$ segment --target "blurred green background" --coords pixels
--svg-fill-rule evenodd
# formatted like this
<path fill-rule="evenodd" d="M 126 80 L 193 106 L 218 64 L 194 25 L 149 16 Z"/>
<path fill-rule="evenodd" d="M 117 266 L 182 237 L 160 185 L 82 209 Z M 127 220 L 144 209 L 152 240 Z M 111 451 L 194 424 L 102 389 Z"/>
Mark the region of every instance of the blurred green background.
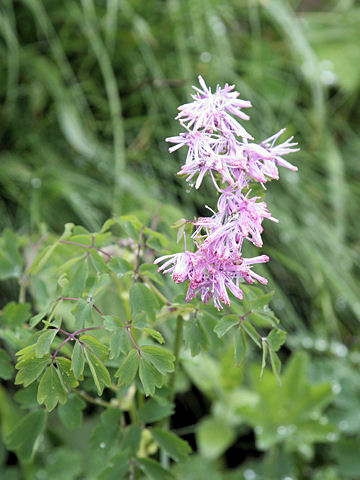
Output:
<path fill-rule="evenodd" d="M 45 228 L 60 233 L 65 222 L 79 223 L 94 231 L 112 214 L 144 209 L 156 212 L 164 202 L 175 207 L 184 218 L 202 213 L 204 203 L 216 204 L 211 184 L 192 194 L 176 176 L 184 155 L 170 155 L 164 138 L 180 131 L 174 119 L 178 105 L 189 100 L 191 88 L 200 73 L 209 85 L 234 83 L 242 98 L 253 102 L 247 127 L 259 142 L 284 127 L 299 143 L 301 151 L 288 159 L 299 167 L 298 174 L 282 170 L 280 181 L 268 184 L 267 205 L 280 224 L 265 224 L 264 251 L 272 257 L 267 273 L 271 288 L 276 291 L 273 307 L 289 335 L 283 356 L 294 360 L 293 351 L 306 350 L 311 359 L 306 382 L 332 382 L 335 398 L 330 405 L 337 437 L 319 439 L 320 448 L 311 454 L 304 451 L 290 468 L 275 478 L 356 479 L 360 477 L 359 441 L 360 381 L 359 323 L 360 317 L 359 237 L 360 167 L 359 158 L 360 94 L 360 6 L 356 1 L 206 0 L 0 0 L 0 226 L 37 237 Z M 254 465 L 247 467 L 241 453 L 238 464 L 228 459 L 223 465 L 242 467 L 245 480 L 263 478 L 255 449 L 268 450 L 249 440 Z M 203 472 L 196 456 L 181 478 L 223 478 Z M 1 295 L 3 304 L 12 299 L 11 288 L 7 285 Z M 266 377 L 260 387 L 255 381 L 253 393 L 262 388 L 267 399 Z M 256 426 L 249 412 L 248 425 Z"/>

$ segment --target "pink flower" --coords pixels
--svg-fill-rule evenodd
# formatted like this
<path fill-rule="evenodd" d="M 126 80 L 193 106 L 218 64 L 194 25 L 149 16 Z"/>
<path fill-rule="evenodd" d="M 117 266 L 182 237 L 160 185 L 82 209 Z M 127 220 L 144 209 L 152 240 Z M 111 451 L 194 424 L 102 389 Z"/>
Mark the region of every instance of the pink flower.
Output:
<path fill-rule="evenodd" d="M 179 107 L 180 112 L 177 116 L 181 124 L 193 129 L 198 130 L 204 128 L 215 132 L 218 130 L 246 138 L 252 139 L 251 135 L 229 114 L 234 115 L 244 120 L 248 120 L 249 116 L 242 112 L 242 108 L 247 108 L 251 107 L 251 102 L 238 99 L 239 92 L 232 92 L 234 85 L 230 86 L 227 83 L 223 89 L 218 86 L 213 94 L 211 88 L 207 87 L 202 77 L 198 76 L 199 82 L 202 88 L 192 87 L 198 92 L 191 97 L 195 100 L 191 103 L 185 104 Z"/>
<path fill-rule="evenodd" d="M 298 169 L 282 157 L 298 150 L 292 136 L 282 143 L 274 145 L 285 129 L 281 130 L 259 144 L 252 142 L 253 138 L 239 123 L 233 116 L 246 121 L 249 117 L 241 109 L 251 107 L 250 102 L 239 99 L 239 93 L 234 91 L 234 86 L 217 87 L 214 93 L 206 85 L 202 77 L 198 77 L 201 88 L 194 87 L 197 93 L 192 96 L 193 102 L 180 106 L 177 118 L 187 131 L 166 139 L 175 145 L 170 148 L 171 152 L 185 146 L 188 150 L 185 163 L 178 173 L 186 176 L 188 182 L 196 178 L 195 188 L 199 188 L 206 174 L 209 174 L 215 187 L 220 194 L 217 205 L 218 211 L 209 217 L 199 218 L 193 223 L 196 228 L 192 236 L 198 249 L 194 252 L 187 251 L 158 258 L 155 263 L 165 262 L 158 269 L 164 273 L 171 273 L 175 283 L 189 282 L 186 298 L 188 302 L 199 294 L 205 304 L 211 297 L 216 308 L 221 309 L 223 304 L 230 305 L 229 292 L 241 300 L 243 294 L 240 285 L 244 282 L 253 283 L 257 281 L 266 285 L 267 280 L 252 270 L 254 265 L 267 262 L 270 258 L 265 255 L 249 258 L 242 257 L 242 246 L 246 239 L 258 247 L 262 246 L 263 219 L 268 219 L 277 222 L 268 210 L 265 202 L 258 197 L 250 197 L 250 182 L 256 181 L 264 184 L 270 179 L 279 179 L 278 165 L 293 170 Z"/>
<path fill-rule="evenodd" d="M 223 304 L 230 305 L 230 300 L 227 292 L 227 288 L 235 297 L 241 299 L 243 293 L 239 285 L 244 280 L 249 283 L 253 283 L 257 280 L 266 285 L 267 280 L 251 270 L 253 264 L 266 262 L 270 259 L 264 255 L 252 258 L 242 258 L 241 254 L 235 253 L 232 258 L 224 258 L 210 248 L 204 248 L 200 247 L 196 253 L 189 252 L 179 253 L 172 255 L 167 255 L 159 258 L 153 263 L 159 263 L 165 260 L 167 261 L 159 268 L 159 272 L 171 273 L 176 284 L 189 280 L 189 285 L 186 298 L 188 302 L 199 293 L 202 301 L 206 304 L 211 297 L 216 308 L 221 309 Z"/>

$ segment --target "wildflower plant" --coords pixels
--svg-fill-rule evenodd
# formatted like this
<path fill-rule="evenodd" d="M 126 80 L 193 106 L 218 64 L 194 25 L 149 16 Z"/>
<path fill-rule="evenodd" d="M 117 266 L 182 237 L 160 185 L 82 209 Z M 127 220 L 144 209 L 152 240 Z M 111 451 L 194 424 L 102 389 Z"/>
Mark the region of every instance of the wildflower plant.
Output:
<path fill-rule="evenodd" d="M 291 139 L 277 145 L 281 131 L 257 145 L 239 121 L 250 118 L 242 110 L 250 107 L 250 102 L 241 100 L 233 86 L 217 87 L 213 94 L 201 77 L 192 103 L 182 105 L 177 118 L 186 131 L 167 140 L 175 144 L 170 150 L 188 147 L 186 162 L 179 172 L 199 188 L 205 176 L 210 176 L 218 196 L 217 209 L 208 217 L 176 222 L 181 235 L 192 224 L 194 249 L 174 254 L 174 240 L 168 230 L 161 234 L 153 225 L 170 215 L 165 205 L 155 219 L 152 214 L 124 215 L 107 220 L 99 231 L 92 233 L 80 226 L 67 224 L 61 237 L 57 238 L 46 232 L 34 241 L 17 237 L 7 229 L 0 238 L 2 279 L 16 278 L 19 283 L 19 300 L 8 303 L 1 311 L 0 337 L 4 346 L 0 351 L 0 376 L 10 382 L 14 373 L 13 358 L 17 358 L 14 384 L 23 386 L 12 402 L 0 388 L 0 401 L 9 402 L 8 414 L 3 427 L 5 444 L 26 464 L 45 440 L 47 429 L 82 429 L 85 408 L 88 404 L 100 410 L 99 423 L 93 430 L 90 441 L 93 454 L 88 466 L 80 466 L 84 478 L 105 480 L 115 478 L 169 480 L 173 478 L 169 459 L 184 462 L 191 450 L 188 443 L 176 435 L 170 428 L 178 385 L 176 375 L 180 370 L 187 382 L 197 382 L 202 375 L 191 359 L 200 353 L 205 366 L 207 350 L 227 350 L 235 357 L 234 365 L 241 365 L 246 358 L 249 340 L 262 350 L 262 372 L 269 354 L 273 372 L 279 379 L 280 361 L 276 353 L 285 341 L 285 335 L 269 305 L 273 292 L 264 293 L 253 284 L 268 282 L 256 271 L 257 265 L 269 261 L 265 254 L 250 258 L 243 256 L 243 246 L 247 241 L 261 248 L 264 219 L 274 220 L 260 196 L 251 196 L 253 183 L 258 182 L 264 187 L 269 180 L 278 178 L 278 165 L 297 170 L 282 157 L 297 150 Z M 174 281 L 166 284 L 158 271 L 171 274 Z M 178 284 L 188 282 L 186 296 Z"/>
<path fill-rule="evenodd" d="M 219 193 L 217 208 L 212 217 L 200 218 L 193 222 L 197 228 L 192 236 L 196 247 L 196 252 L 187 251 L 158 258 L 155 263 L 165 262 L 158 270 L 171 274 L 176 283 L 190 281 L 186 297 L 188 302 L 199 293 L 204 304 L 211 298 L 217 310 L 223 309 L 222 304 L 230 305 L 229 291 L 240 300 L 244 297 L 241 285 L 244 281 L 251 284 L 256 281 L 267 285 L 267 280 L 252 270 L 254 265 L 270 261 L 266 254 L 250 258 L 243 257 L 242 248 L 245 239 L 259 247 L 263 246 L 261 236 L 263 230 L 262 223 L 265 218 L 276 222 L 267 209 L 267 205 L 256 196 L 251 197 L 251 184 L 258 181 L 263 187 L 268 180 L 279 178 L 277 166 L 283 166 L 296 172 L 297 168 L 285 160 L 283 156 L 298 150 L 291 138 L 280 144 L 275 145 L 284 129 L 258 144 L 252 142 L 253 138 L 234 117 L 244 120 L 250 119 L 241 109 L 252 107 L 250 102 L 239 99 L 239 93 L 227 84 L 222 88 L 218 85 L 214 93 L 205 83 L 203 78 L 199 76 L 200 88 L 194 87 L 196 94 L 192 95 L 193 102 L 180 106 L 177 118 L 186 131 L 177 135 L 166 140 L 176 145 L 170 148 L 171 153 L 184 146 L 188 148 L 185 165 L 181 167 L 179 174 L 187 176 L 188 183 L 196 177 L 195 188 L 199 188 L 205 175 L 209 174 L 216 189 Z"/>

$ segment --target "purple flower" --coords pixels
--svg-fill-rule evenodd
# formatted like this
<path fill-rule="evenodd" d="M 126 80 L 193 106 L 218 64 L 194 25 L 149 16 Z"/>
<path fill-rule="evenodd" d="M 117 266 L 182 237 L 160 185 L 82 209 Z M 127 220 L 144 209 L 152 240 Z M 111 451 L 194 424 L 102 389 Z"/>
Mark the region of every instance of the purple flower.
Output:
<path fill-rule="evenodd" d="M 206 230 L 206 239 L 203 244 L 213 244 L 220 250 L 227 252 L 231 255 L 235 248 L 241 248 L 243 240 L 247 239 L 260 248 L 263 245 L 261 237 L 263 230 L 262 223 L 265 218 L 278 222 L 270 213 L 265 202 L 258 202 L 259 197 L 254 197 L 250 198 L 242 194 L 240 190 L 232 187 L 230 187 L 220 195 L 218 202 L 218 213 L 214 213 L 213 217 L 199 218 L 193 224 L 198 227 L 193 236 L 194 239 L 199 234 L 202 227 Z"/>
<path fill-rule="evenodd" d="M 212 211 L 213 216 L 199 218 L 193 223 L 196 228 L 192 236 L 198 249 L 194 252 L 187 251 L 158 258 L 155 263 L 165 262 L 158 269 L 164 273 L 171 273 L 175 283 L 189 282 L 186 298 L 188 302 L 199 294 L 205 304 L 211 297 L 216 308 L 221 309 L 223 304 L 230 305 L 229 292 L 241 300 L 243 293 L 240 286 L 243 282 L 253 283 L 257 281 L 266 285 L 267 279 L 252 271 L 253 264 L 268 262 L 269 258 L 265 255 L 249 258 L 242 257 L 242 246 L 246 239 L 258 247 L 262 246 L 263 219 L 268 219 L 277 222 L 268 210 L 265 202 L 258 197 L 250 197 L 250 182 L 256 181 L 264 184 L 270 179 L 279 179 L 278 165 L 294 171 L 298 169 L 282 157 L 298 150 L 292 136 L 282 143 L 275 145 L 284 128 L 259 144 L 252 142 L 253 138 L 239 123 L 233 116 L 246 121 L 249 117 L 241 109 L 251 107 L 250 102 L 239 99 L 234 87 L 226 84 L 224 88 L 217 86 L 214 93 L 206 85 L 202 77 L 198 77 L 201 88 L 194 87 L 197 93 L 192 96 L 193 102 L 180 106 L 177 118 L 187 131 L 165 140 L 175 144 L 168 150 L 172 152 L 182 147 L 188 148 L 185 164 L 178 173 L 187 177 L 187 181 L 195 180 L 195 188 L 199 188 L 205 175 L 209 174 L 219 194 L 216 212 Z"/>
<path fill-rule="evenodd" d="M 179 253 L 172 255 L 168 255 L 158 258 L 155 263 L 166 261 L 158 270 L 167 273 L 172 272 L 174 282 L 179 283 L 189 279 L 189 285 L 187 293 L 186 300 L 189 301 L 199 293 L 202 301 L 206 304 L 211 297 L 216 308 L 221 309 L 223 304 L 229 305 L 230 301 L 227 290 L 228 290 L 236 297 L 241 299 L 243 294 L 239 283 L 245 281 L 252 284 L 256 279 L 265 285 L 268 281 L 251 270 L 253 264 L 268 262 L 269 258 L 265 255 L 252 258 L 243 258 L 240 253 L 234 254 L 232 258 L 224 258 L 212 249 L 200 247 L 196 253 L 189 252 Z"/>
<path fill-rule="evenodd" d="M 202 88 L 192 87 L 198 92 L 192 96 L 194 101 L 183 105 L 178 108 L 180 112 L 177 116 L 181 124 L 193 129 L 198 130 L 204 128 L 213 132 L 219 131 L 226 132 L 245 138 L 252 139 L 251 135 L 230 115 L 232 114 L 244 120 L 248 120 L 249 116 L 242 112 L 242 108 L 247 108 L 251 107 L 251 102 L 238 99 L 239 92 L 232 92 L 234 85 L 230 86 L 227 83 L 223 89 L 218 86 L 213 94 L 211 88 L 207 87 L 202 77 L 198 76 L 199 82 Z"/>

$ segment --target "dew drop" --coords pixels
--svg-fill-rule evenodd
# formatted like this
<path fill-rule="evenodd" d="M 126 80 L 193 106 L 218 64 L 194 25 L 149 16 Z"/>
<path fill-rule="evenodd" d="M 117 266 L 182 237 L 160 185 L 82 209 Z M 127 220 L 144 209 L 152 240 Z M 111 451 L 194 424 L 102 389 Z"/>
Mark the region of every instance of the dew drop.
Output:
<path fill-rule="evenodd" d="M 287 428 L 284 426 L 279 426 L 277 429 L 277 433 L 282 436 L 286 434 L 287 432 Z"/>
<path fill-rule="evenodd" d="M 331 388 L 333 393 L 337 395 L 338 394 L 341 392 L 342 388 L 340 384 L 338 383 L 333 383 Z"/>
<path fill-rule="evenodd" d="M 31 184 L 33 188 L 37 189 L 41 187 L 42 183 L 40 179 L 36 177 L 31 179 Z"/>
<path fill-rule="evenodd" d="M 325 85 L 332 85 L 336 83 L 337 77 L 335 73 L 333 71 L 329 70 L 325 70 L 320 73 L 320 78 L 321 82 Z"/>
<path fill-rule="evenodd" d="M 325 416 L 321 416 L 319 420 L 319 423 L 322 425 L 324 425 L 328 424 L 328 418 Z"/>
<path fill-rule="evenodd" d="M 252 480 L 256 479 L 256 473 L 252 470 L 250 469 L 246 469 L 244 472 L 244 476 L 245 480 Z"/>
<path fill-rule="evenodd" d="M 337 356 L 341 358 L 345 358 L 348 354 L 348 348 L 344 345 L 340 343 L 335 343 L 332 347 L 331 349 L 333 353 Z"/>
<path fill-rule="evenodd" d="M 204 63 L 208 63 L 211 59 L 211 54 L 209 52 L 205 51 L 200 54 L 200 60 Z"/>
<path fill-rule="evenodd" d="M 332 432 L 328 434 L 326 438 L 327 438 L 328 441 L 333 442 L 337 441 L 338 439 L 338 434 L 337 434 L 333 432 Z"/>
<path fill-rule="evenodd" d="M 316 339 L 315 344 L 315 349 L 322 352 L 325 351 L 326 351 L 328 345 L 326 340 L 322 338 L 318 338 L 320 339 Z"/>
<path fill-rule="evenodd" d="M 339 426 L 340 430 L 347 430 L 347 429 L 349 425 L 348 421 L 347 420 L 343 420 L 339 422 Z"/>
<path fill-rule="evenodd" d="M 313 346 L 313 340 L 309 337 L 304 337 L 302 340 L 302 346 L 307 349 L 312 348 Z"/>
<path fill-rule="evenodd" d="M 102 450 L 103 449 L 106 447 L 106 444 L 103 442 L 101 442 L 99 446 Z"/>

